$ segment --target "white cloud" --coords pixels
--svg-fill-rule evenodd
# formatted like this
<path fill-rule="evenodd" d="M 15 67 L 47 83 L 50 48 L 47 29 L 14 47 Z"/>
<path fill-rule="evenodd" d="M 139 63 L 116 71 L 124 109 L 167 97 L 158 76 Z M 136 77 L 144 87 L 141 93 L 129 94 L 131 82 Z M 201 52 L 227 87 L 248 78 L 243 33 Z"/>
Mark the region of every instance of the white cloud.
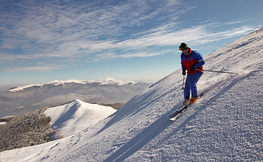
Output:
<path fill-rule="evenodd" d="M 46 66 L 27 66 L 19 67 L 15 66 L 11 67 L 7 67 L 3 69 L 0 70 L 0 72 L 33 72 L 44 71 L 48 71 L 61 68 L 63 66 L 48 65 L 44 65 Z"/>
<path fill-rule="evenodd" d="M 1 42 L 0 51 L 1 62 L 9 63 L 24 62 L 26 64 L 34 59 L 35 63 L 49 61 L 52 63 L 49 67 L 38 66 L 34 67 L 20 67 L 16 68 L 24 71 L 33 70 L 49 70 L 59 67 L 66 62 L 76 62 L 80 61 L 93 62 L 120 58 L 143 57 L 150 57 L 167 53 L 176 47 L 181 41 L 190 42 L 194 44 L 203 44 L 209 42 L 217 41 L 235 36 L 241 35 L 253 30 L 253 27 L 246 26 L 226 31 L 220 31 L 214 32 L 209 28 L 213 28 L 212 24 L 201 25 L 180 29 L 177 20 L 180 14 L 189 10 L 177 10 L 180 6 L 179 1 L 169 0 L 158 3 L 154 1 L 148 1 L 135 0 L 131 1 L 123 1 L 113 5 L 110 1 L 82 2 L 59 4 L 54 1 L 47 2 L 29 1 L 14 4 L 14 8 L 8 9 L 1 8 L 0 29 Z M 240 23 L 235 21 L 230 24 Z M 58 64 L 58 66 L 53 66 L 53 64 Z M 162 17 L 158 16 L 162 13 Z M 169 21 L 162 21 L 166 19 Z"/>
<path fill-rule="evenodd" d="M 161 52 L 153 52 L 155 53 L 147 52 L 139 52 L 135 53 L 129 53 L 122 55 L 118 56 L 122 58 L 126 58 L 141 57 L 150 57 L 164 54 Z"/>

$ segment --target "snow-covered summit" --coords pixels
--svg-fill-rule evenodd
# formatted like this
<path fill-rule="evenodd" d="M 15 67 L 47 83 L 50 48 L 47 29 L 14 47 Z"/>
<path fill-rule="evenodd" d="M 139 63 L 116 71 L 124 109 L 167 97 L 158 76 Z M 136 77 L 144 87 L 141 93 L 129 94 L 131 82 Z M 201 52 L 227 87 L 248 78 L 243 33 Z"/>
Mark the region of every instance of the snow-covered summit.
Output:
<path fill-rule="evenodd" d="M 180 69 L 157 82 L 134 97 L 119 110 L 107 118 L 88 128 L 72 136 L 59 140 L 36 146 L 2 152 L 0 154 L 0 161 L 106 161 L 104 162 L 119 161 L 262 161 L 263 140 L 262 136 L 263 128 L 263 112 L 262 108 L 263 98 L 263 31 L 261 29 L 233 42 L 214 52 L 204 58 L 206 62 L 204 68 L 210 70 L 236 71 L 240 74 L 226 74 L 205 72 L 198 83 L 198 92 L 206 91 L 205 95 L 199 100 L 178 119 L 174 122 L 168 121 L 167 116 L 180 107 L 183 100 L 182 81 L 183 81 Z"/>
<path fill-rule="evenodd" d="M 65 80 L 67 81 L 60 80 L 56 80 L 46 83 L 47 84 L 62 85 L 71 83 L 80 84 L 86 84 L 86 81 L 80 80 L 72 79 L 70 80 Z"/>
<path fill-rule="evenodd" d="M 108 77 L 107 78 L 96 81 L 92 80 L 94 81 L 89 81 L 89 83 L 99 83 L 101 85 L 115 85 L 115 84 L 120 86 L 130 84 L 135 84 L 138 82 L 134 81 L 125 81 L 112 78 Z"/>
<path fill-rule="evenodd" d="M 61 106 L 49 108 L 45 111 L 46 116 L 50 116 L 52 119 L 51 124 L 53 129 L 59 129 L 64 137 L 72 135 L 75 133 L 79 132 L 105 118 L 115 112 L 116 110 L 110 107 L 97 105 L 98 104 L 90 104 L 82 101 L 78 99 L 76 99 L 71 102 L 67 104 Z"/>

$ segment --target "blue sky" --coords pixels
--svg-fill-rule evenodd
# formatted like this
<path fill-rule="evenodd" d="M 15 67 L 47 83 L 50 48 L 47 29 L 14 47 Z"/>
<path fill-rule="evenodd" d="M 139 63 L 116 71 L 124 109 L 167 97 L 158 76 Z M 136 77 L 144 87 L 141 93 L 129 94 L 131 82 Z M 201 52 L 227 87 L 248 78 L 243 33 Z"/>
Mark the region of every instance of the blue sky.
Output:
<path fill-rule="evenodd" d="M 0 87 L 14 85 L 48 82 L 54 80 L 66 80 L 70 79 L 89 80 L 95 80 L 110 77 L 122 80 L 133 80 L 156 81 L 180 68 L 180 52 L 178 48 L 181 42 L 185 42 L 193 49 L 197 50 L 204 56 L 214 51 L 254 30 L 263 27 L 263 0 L 158 0 L 73 0 L 0 0 Z"/>

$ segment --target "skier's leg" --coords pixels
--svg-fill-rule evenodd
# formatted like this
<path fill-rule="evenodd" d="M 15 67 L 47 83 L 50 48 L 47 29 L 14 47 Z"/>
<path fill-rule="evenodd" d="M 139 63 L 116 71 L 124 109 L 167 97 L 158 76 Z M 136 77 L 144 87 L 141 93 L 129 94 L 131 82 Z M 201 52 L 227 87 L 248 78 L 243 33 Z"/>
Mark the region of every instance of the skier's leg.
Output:
<path fill-rule="evenodd" d="M 194 73 L 189 80 L 190 84 L 190 88 L 192 92 L 192 97 L 193 97 L 197 98 L 198 96 L 197 89 L 196 85 L 198 81 L 202 75 L 202 73 L 200 72 L 196 72 L 198 73 Z"/>
<path fill-rule="evenodd" d="M 185 82 L 184 95 L 184 99 L 188 99 L 189 101 L 190 97 L 190 81 L 189 83 L 190 79 L 190 75 L 187 75 L 186 81 Z"/>

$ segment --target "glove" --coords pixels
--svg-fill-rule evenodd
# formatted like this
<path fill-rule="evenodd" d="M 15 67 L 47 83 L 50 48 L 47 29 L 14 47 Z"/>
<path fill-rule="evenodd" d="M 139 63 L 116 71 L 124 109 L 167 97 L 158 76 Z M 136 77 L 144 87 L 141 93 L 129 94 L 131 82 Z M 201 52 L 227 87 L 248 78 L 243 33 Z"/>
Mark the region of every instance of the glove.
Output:
<path fill-rule="evenodd" d="M 190 69 L 190 71 L 194 71 L 195 70 L 194 66 L 191 66 Z"/>
<path fill-rule="evenodd" d="M 186 71 L 184 69 L 182 72 L 182 75 L 186 75 Z"/>

